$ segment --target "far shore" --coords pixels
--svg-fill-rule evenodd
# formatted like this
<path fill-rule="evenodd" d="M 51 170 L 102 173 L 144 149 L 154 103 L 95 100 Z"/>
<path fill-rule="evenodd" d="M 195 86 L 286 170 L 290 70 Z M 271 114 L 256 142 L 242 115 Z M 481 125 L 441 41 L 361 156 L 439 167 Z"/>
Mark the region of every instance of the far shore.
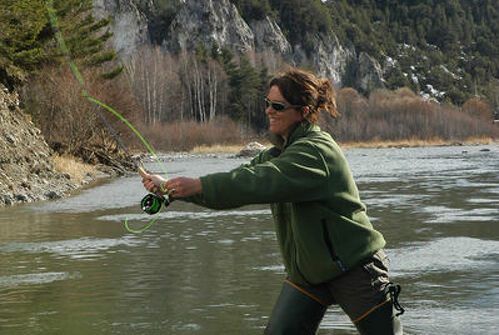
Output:
<path fill-rule="evenodd" d="M 456 146 L 489 145 L 499 145 L 499 140 L 487 137 L 479 137 L 463 140 L 445 140 L 437 138 L 426 140 L 418 139 L 396 140 L 376 140 L 364 142 L 338 142 L 339 146 L 345 149 L 362 148 L 394 148 L 415 147 L 438 146 Z M 216 144 L 218 145 L 203 145 L 194 147 L 189 153 L 194 155 L 213 154 L 237 154 L 245 145 L 230 144 L 226 145 Z M 254 140 L 266 147 L 270 146 L 271 144 L 265 141 Z"/>
<path fill-rule="evenodd" d="M 375 149 L 386 148 L 405 148 L 435 146 L 460 146 L 499 145 L 499 140 L 485 137 L 479 138 L 472 138 L 464 140 L 445 140 L 439 139 L 423 140 L 419 139 L 401 140 L 377 140 L 365 142 L 339 142 L 340 147 L 344 149 L 367 148 Z M 84 185 L 91 181 L 106 176 L 93 165 L 82 163 L 80 159 L 69 156 L 60 157 L 56 155 L 55 159 L 57 170 L 61 173 L 67 173 L 75 183 Z M 247 144 L 227 144 L 205 145 L 197 146 L 188 152 L 184 151 L 180 152 L 170 151 L 161 152 L 161 155 L 169 155 L 184 154 L 200 156 L 205 155 L 237 155 L 245 146 Z M 266 141 L 253 140 L 248 142 L 256 141 L 266 147 L 272 145 Z"/>

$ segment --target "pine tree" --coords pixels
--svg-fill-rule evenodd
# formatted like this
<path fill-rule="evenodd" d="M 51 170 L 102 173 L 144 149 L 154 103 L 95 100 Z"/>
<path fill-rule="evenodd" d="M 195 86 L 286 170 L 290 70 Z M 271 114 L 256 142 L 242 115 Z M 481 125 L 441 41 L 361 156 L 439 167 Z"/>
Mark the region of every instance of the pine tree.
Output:
<path fill-rule="evenodd" d="M 76 63 L 85 67 L 106 67 L 102 74 L 103 78 L 113 78 L 122 72 L 123 68 L 121 65 L 108 65 L 116 62 L 116 55 L 115 51 L 107 48 L 105 43 L 113 36 L 108 27 L 111 21 L 110 17 L 97 20 L 92 14 L 93 4 L 92 0 L 59 0 L 54 3 L 54 8 L 59 19 L 60 29 L 63 34 L 71 56 Z M 62 55 L 58 46 L 52 45 L 51 48 L 53 55 L 60 59 Z"/>
<path fill-rule="evenodd" d="M 26 76 L 26 72 L 35 69 L 47 56 L 43 47 L 43 43 L 47 38 L 47 20 L 45 16 L 45 7 L 42 2 L 35 0 L 16 1 L 0 0 L 0 82 L 12 89 L 13 83 L 19 83 Z"/>
<path fill-rule="evenodd" d="M 0 0 L 0 59 L 0 81 L 11 86 L 13 82 L 19 83 L 22 79 L 37 71 L 44 63 L 58 64 L 64 61 L 63 53 L 54 39 L 54 33 L 47 14 L 47 4 L 45 0 L 26 0 L 20 1 Z M 82 67 L 100 67 L 115 61 L 116 55 L 114 51 L 107 49 L 105 43 L 112 35 L 107 28 L 110 22 L 109 18 L 97 20 L 90 14 L 93 7 L 92 0 L 59 0 L 54 2 L 55 9 L 59 24 L 58 29 L 62 31 L 72 58 Z M 108 67 L 103 73 L 104 77 L 113 78 L 123 71 L 121 66 Z"/>

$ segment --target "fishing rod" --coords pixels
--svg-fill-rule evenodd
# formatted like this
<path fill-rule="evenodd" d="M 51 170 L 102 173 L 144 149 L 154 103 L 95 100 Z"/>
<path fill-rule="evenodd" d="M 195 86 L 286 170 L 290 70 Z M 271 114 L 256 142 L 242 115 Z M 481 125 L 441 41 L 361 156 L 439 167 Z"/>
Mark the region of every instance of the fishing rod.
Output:
<path fill-rule="evenodd" d="M 133 160 L 131 155 L 125 144 L 121 140 L 118 134 L 114 129 L 100 110 L 99 106 L 110 112 L 128 126 L 141 141 L 149 152 L 152 154 L 152 158 L 158 162 L 164 173 L 166 179 L 168 179 L 168 174 L 164 165 L 155 152 L 152 147 L 140 133 L 128 120 L 115 110 L 94 97 L 92 97 L 86 87 L 83 77 L 71 57 L 59 26 L 56 11 L 54 7 L 53 0 L 47 0 L 45 2 L 50 24 L 56 39 L 63 54 L 73 74 L 80 85 L 82 96 L 92 103 L 93 110 L 103 122 L 110 132 L 113 138 L 132 161 L 137 168 L 139 173 L 143 178 L 147 176 L 147 172 Z M 159 191 L 156 187 L 153 192 L 146 195 L 141 201 L 141 209 L 146 213 L 150 215 L 156 215 L 149 223 L 139 229 L 134 229 L 130 228 L 127 217 L 124 223 L 126 230 L 132 233 L 142 233 L 151 227 L 157 220 L 162 209 L 167 207 L 173 199 L 169 197 L 168 189 L 161 189 L 163 195 L 159 195 Z"/>

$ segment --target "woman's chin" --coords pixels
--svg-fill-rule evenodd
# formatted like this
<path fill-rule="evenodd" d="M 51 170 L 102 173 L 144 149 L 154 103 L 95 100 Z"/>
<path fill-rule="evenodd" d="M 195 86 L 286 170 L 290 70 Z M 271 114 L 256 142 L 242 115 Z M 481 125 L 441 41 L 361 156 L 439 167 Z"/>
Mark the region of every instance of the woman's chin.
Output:
<path fill-rule="evenodd" d="M 277 127 L 271 127 L 273 126 L 269 127 L 269 132 L 275 135 L 281 135 L 281 132 L 279 128 Z"/>

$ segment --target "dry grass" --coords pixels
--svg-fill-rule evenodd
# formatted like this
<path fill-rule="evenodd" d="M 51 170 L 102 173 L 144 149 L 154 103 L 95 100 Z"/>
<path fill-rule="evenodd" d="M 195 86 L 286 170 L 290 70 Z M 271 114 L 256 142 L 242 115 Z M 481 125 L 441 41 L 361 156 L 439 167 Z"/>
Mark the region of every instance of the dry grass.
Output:
<path fill-rule="evenodd" d="M 254 139 L 248 140 L 241 144 L 228 144 L 200 145 L 195 147 L 188 152 L 191 154 L 197 154 L 201 155 L 206 154 L 236 154 L 240 152 L 246 145 L 253 141 L 257 142 L 265 147 L 269 147 L 273 145 L 265 139 L 258 139 L 252 138 Z"/>
<path fill-rule="evenodd" d="M 70 156 L 64 156 L 54 155 L 53 159 L 54 159 L 56 170 L 61 173 L 66 173 L 70 175 L 72 181 L 76 183 L 81 183 L 88 174 L 95 175 L 97 170 L 93 165 L 88 164 L 78 161 L 76 157 Z"/>
<path fill-rule="evenodd" d="M 191 154 L 199 155 L 208 154 L 236 154 L 245 146 L 243 145 L 225 145 L 218 144 L 214 145 L 202 145 L 194 147 L 193 149 L 188 152 Z"/>

